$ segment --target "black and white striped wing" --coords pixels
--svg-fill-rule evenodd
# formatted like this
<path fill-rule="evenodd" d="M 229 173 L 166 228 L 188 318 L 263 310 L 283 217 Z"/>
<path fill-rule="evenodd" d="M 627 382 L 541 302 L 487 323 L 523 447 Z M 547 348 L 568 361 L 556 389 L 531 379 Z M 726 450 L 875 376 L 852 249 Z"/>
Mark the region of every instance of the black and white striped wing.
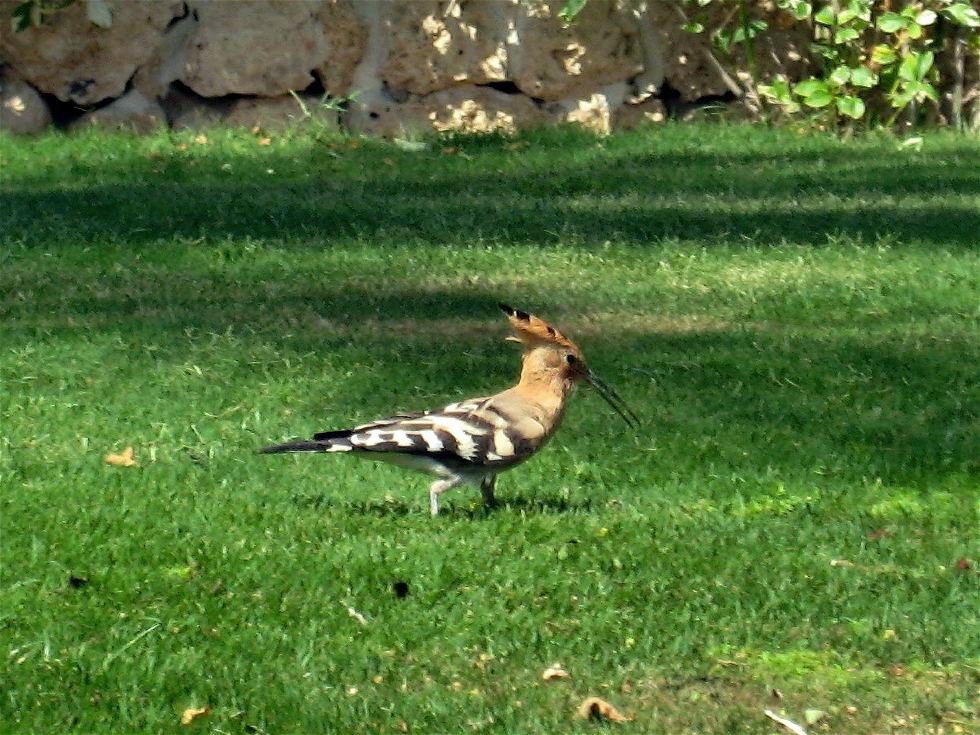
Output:
<path fill-rule="evenodd" d="M 519 430 L 514 421 L 494 408 L 491 398 L 480 398 L 449 405 L 440 410 L 413 414 L 403 414 L 356 427 L 345 432 L 325 432 L 314 436 L 316 440 L 348 444 L 351 451 L 384 452 L 427 457 L 446 464 L 493 469 L 503 469 L 524 460 L 537 449 L 540 443 Z"/>

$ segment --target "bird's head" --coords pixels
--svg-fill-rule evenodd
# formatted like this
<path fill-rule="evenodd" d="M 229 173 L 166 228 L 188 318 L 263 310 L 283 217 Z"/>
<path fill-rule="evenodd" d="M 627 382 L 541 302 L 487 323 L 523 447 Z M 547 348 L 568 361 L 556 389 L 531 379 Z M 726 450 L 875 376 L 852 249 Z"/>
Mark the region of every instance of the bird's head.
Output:
<path fill-rule="evenodd" d="M 614 389 L 590 369 L 579 347 L 550 324 L 533 315 L 501 303 L 499 307 L 506 315 L 516 335 L 508 340 L 520 342 L 524 348 L 523 356 L 526 373 L 531 371 L 558 376 L 569 387 L 580 381 L 584 381 L 593 387 L 606 402 L 633 428 L 637 428 L 639 421 L 636 415 Z"/>

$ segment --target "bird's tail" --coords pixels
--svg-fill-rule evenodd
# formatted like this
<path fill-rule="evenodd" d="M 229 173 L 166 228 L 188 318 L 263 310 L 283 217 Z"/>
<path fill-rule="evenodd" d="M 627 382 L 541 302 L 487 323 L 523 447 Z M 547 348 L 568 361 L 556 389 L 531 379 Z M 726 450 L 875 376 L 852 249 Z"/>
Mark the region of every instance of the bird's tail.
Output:
<path fill-rule="evenodd" d="M 281 444 L 268 446 L 260 449 L 259 453 L 317 452 L 328 453 L 353 451 L 354 447 L 349 439 L 354 430 L 349 429 L 315 433 L 312 440 L 295 439 Z"/>
<path fill-rule="evenodd" d="M 330 443 L 321 441 L 299 440 L 294 440 L 285 443 L 267 446 L 260 449 L 258 453 L 275 453 L 298 452 L 326 452 L 330 450 Z"/>

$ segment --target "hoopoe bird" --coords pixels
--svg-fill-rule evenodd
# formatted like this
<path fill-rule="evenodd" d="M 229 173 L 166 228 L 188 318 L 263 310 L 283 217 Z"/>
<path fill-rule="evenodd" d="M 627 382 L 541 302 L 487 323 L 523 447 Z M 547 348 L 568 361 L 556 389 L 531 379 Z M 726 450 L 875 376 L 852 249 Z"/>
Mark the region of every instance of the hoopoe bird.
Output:
<path fill-rule="evenodd" d="M 463 484 L 478 484 L 487 507 L 495 505 L 494 488 L 497 474 L 520 464 L 540 450 L 562 422 L 567 398 L 580 380 L 588 383 L 635 430 L 639 420 L 616 391 L 589 369 L 579 347 L 552 326 L 537 317 L 499 303 L 516 335 L 507 339 L 523 344 L 522 367 L 518 384 L 495 395 L 464 400 L 433 411 L 400 414 L 351 428 L 316 433 L 311 440 L 297 440 L 261 448 L 262 453 L 304 452 L 347 453 L 388 462 L 435 476 L 429 492 L 431 514 L 438 515 L 440 495 Z"/>

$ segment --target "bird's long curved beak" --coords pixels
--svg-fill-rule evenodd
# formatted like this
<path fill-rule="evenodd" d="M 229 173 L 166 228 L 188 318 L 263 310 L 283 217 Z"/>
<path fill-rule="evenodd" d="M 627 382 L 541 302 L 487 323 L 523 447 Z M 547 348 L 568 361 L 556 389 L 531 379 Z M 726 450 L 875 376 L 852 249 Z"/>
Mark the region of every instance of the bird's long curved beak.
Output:
<path fill-rule="evenodd" d="M 640 423 L 639 419 L 617 392 L 613 388 L 590 369 L 587 373 L 585 377 L 587 381 L 599 394 L 624 420 L 631 429 L 635 430 L 639 428 Z"/>

